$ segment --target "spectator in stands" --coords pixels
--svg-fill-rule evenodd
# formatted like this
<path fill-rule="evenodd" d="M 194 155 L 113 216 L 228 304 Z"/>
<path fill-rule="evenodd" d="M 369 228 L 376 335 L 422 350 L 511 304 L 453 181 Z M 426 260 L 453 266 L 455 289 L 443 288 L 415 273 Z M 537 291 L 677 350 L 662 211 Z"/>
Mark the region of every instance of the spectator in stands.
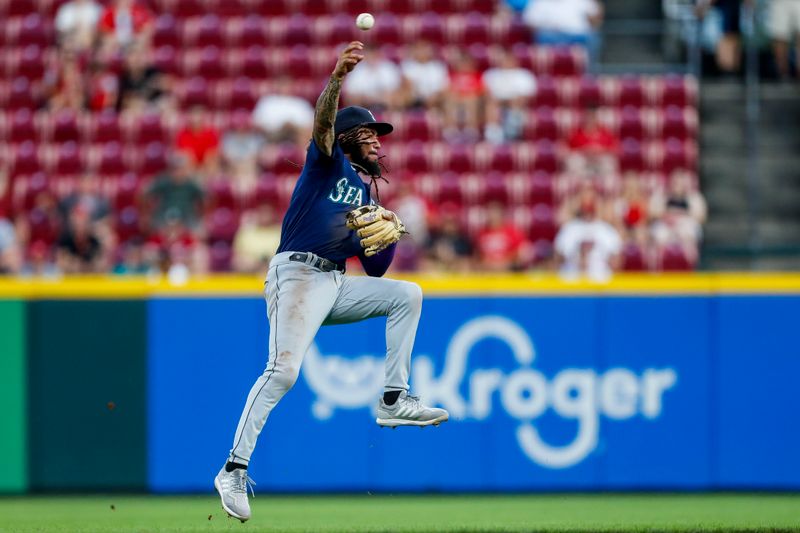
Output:
<path fill-rule="evenodd" d="M 110 49 L 119 48 L 125 49 L 136 42 L 148 43 L 152 32 L 154 17 L 146 5 L 138 0 L 113 0 L 100 16 L 99 27 L 104 44 L 104 48 Z"/>
<path fill-rule="evenodd" d="M 410 56 L 401 62 L 401 70 L 409 86 L 410 92 L 408 100 L 413 106 L 426 108 L 439 107 L 448 88 L 449 84 L 448 69 L 444 62 L 435 57 L 435 49 L 429 41 L 419 40 L 412 46 Z"/>
<path fill-rule="evenodd" d="M 397 245 L 394 261 L 394 268 L 399 271 L 412 271 L 417 269 L 425 245 L 428 240 L 429 229 L 428 224 L 431 207 L 423 197 L 415 192 L 408 181 L 401 179 L 398 182 L 397 194 L 391 203 L 393 209 L 403 221 L 409 234 L 408 238 L 402 239 Z"/>
<path fill-rule="evenodd" d="M 57 278 L 61 276 L 61 271 L 53 259 L 51 247 L 44 241 L 38 240 L 31 243 L 28 249 L 26 259 L 20 271 L 21 276 L 29 277 Z"/>
<path fill-rule="evenodd" d="M 109 202 L 106 196 L 101 193 L 99 178 L 92 174 L 87 173 L 81 176 L 77 183 L 76 189 L 65 197 L 60 203 L 59 207 L 65 219 L 67 219 L 72 211 L 79 207 L 88 213 L 92 222 L 101 222 L 106 220 L 111 210 Z"/>
<path fill-rule="evenodd" d="M 569 135 L 567 142 L 570 152 L 566 162 L 568 171 L 581 175 L 588 174 L 608 175 L 616 173 L 616 161 L 619 144 L 619 140 L 614 133 L 600 122 L 597 108 L 591 107 L 584 110 L 580 125 L 573 130 Z"/>
<path fill-rule="evenodd" d="M 137 44 L 130 47 L 125 56 L 124 65 L 119 82 L 119 98 L 117 102 L 117 111 L 132 110 L 139 111 L 151 105 L 157 105 L 160 99 L 168 91 L 168 81 L 164 74 L 150 61 L 149 49 L 146 44 Z"/>
<path fill-rule="evenodd" d="M 699 244 L 702 237 L 702 224 L 706 221 L 707 211 L 705 199 L 701 193 L 694 185 L 691 173 L 684 169 L 677 169 L 671 175 L 669 180 L 668 189 L 665 193 L 657 193 L 652 196 L 650 210 L 653 221 L 653 236 L 656 243 L 660 246 L 675 244 L 680 246 L 690 264 L 694 264 L 699 256 Z"/>
<path fill-rule="evenodd" d="M 534 96 L 536 89 L 536 82 L 535 77 L 531 71 L 520 66 L 517 60 L 509 50 L 501 50 L 498 66 L 486 70 L 483 75 L 483 82 L 487 90 L 485 139 L 496 144 L 520 138 L 522 134 L 528 100 Z"/>
<path fill-rule="evenodd" d="M 452 69 L 450 73 L 450 89 L 445 100 L 445 126 L 443 134 L 445 139 L 450 142 L 473 142 L 480 139 L 481 112 L 485 90 L 481 74 L 477 68 L 471 56 L 463 50 L 459 50 L 454 60 Z"/>
<path fill-rule="evenodd" d="M 427 271 L 443 271 L 462 272 L 470 270 L 474 251 L 473 246 L 469 238 L 461 229 L 459 222 L 459 208 L 442 208 L 438 218 L 431 229 L 429 240 L 426 245 L 427 253 L 423 268 Z"/>
<path fill-rule="evenodd" d="M 0 275 L 19 273 L 20 265 L 20 256 L 15 227 L 11 221 L 6 215 L 4 208 L 0 205 Z"/>
<path fill-rule="evenodd" d="M 155 265 L 148 261 L 144 248 L 144 244 L 140 238 L 134 238 L 123 245 L 121 251 L 121 258 L 115 265 L 112 272 L 119 275 L 142 275 L 154 272 Z"/>
<path fill-rule="evenodd" d="M 597 28 L 602 24 L 603 16 L 603 6 L 598 0 L 530 0 L 523 12 L 523 20 L 532 29 L 537 43 L 544 45 L 581 45 L 588 48 L 592 57 L 596 57 L 597 45 Z"/>
<path fill-rule="evenodd" d="M 584 276 L 596 281 L 607 281 L 619 266 L 622 240 L 613 226 L 599 217 L 596 203 L 590 198 L 584 198 L 578 208 L 574 218 L 562 225 L 557 234 L 554 244 L 560 266 L 560 274 L 567 279 L 575 279 Z"/>
<path fill-rule="evenodd" d="M 65 46 L 58 51 L 57 62 L 53 69 L 48 69 L 43 80 L 43 93 L 47 101 L 48 108 L 52 110 L 69 109 L 77 111 L 83 109 L 86 104 L 86 95 L 85 82 L 83 74 L 84 68 L 78 52 L 69 46 Z"/>
<path fill-rule="evenodd" d="M 365 107 L 374 112 L 388 108 L 393 109 L 401 107 L 403 103 L 403 78 L 400 68 L 393 62 L 385 57 L 379 47 L 369 46 L 364 52 L 364 58 L 346 78 L 343 87 L 343 95 L 348 105 L 356 105 Z"/>
<path fill-rule="evenodd" d="M 281 227 L 280 221 L 271 205 L 267 203 L 263 203 L 254 209 L 243 214 L 241 224 L 237 232 L 233 246 L 233 263 L 235 271 L 252 273 L 263 272 L 267 269 L 269 261 L 275 254 L 279 244 Z"/>
<path fill-rule="evenodd" d="M 304 145 L 310 137 L 314 116 L 314 109 L 307 100 L 293 95 L 291 80 L 288 76 L 281 76 L 276 82 L 274 93 L 262 96 L 257 103 L 252 116 L 254 125 L 262 130 L 270 142 L 293 142 L 299 145 Z"/>
<path fill-rule="evenodd" d="M 225 165 L 231 172 L 234 178 L 234 186 L 240 194 L 251 190 L 255 185 L 258 168 L 257 162 L 259 153 L 264 145 L 265 140 L 263 135 L 254 128 L 249 114 L 243 111 L 238 111 L 232 116 L 231 128 L 223 134 L 221 145 L 221 152 Z"/>
<path fill-rule="evenodd" d="M 194 177 L 189 156 L 179 152 L 172 155 L 170 159 L 170 167 L 168 171 L 155 179 L 145 194 L 147 199 L 154 203 L 152 222 L 153 226 L 157 228 L 163 227 L 169 219 L 175 219 L 185 226 L 192 228 L 198 227 L 201 219 L 204 192 Z"/>
<path fill-rule="evenodd" d="M 510 221 L 506 219 L 506 212 L 500 203 L 492 202 L 487 207 L 487 224 L 485 229 L 477 234 L 475 245 L 478 256 L 479 267 L 483 270 L 497 272 L 519 270 L 524 268 L 531 250 L 526 238 L 522 231 Z"/>
<path fill-rule="evenodd" d="M 625 242 L 633 242 L 642 250 L 646 249 L 648 244 L 648 216 L 649 201 L 644 192 L 641 179 L 636 173 L 630 172 L 623 177 L 621 193 L 614 202 L 613 220 Z"/>
<path fill-rule="evenodd" d="M 184 224 L 183 220 L 177 210 L 172 210 L 167 212 L 164 222 L 159 229 L 148 237 L 146 246 L 148 255 L 161 258 L 161 270 L 174 282 L 182 282 L 189 273 L 202 273 L 207 271 L 208 261 L 208 253 L 207 248 L 197 237 L 195 232 Z"/>
<path fill-rule="evenodd" d="M 215 171 L 218 167 L 219 131 L 208 123 L 208 111 L 204 106 L 195 105 L 188 112 L 185 126 L 178 133 L 176 139 L 176 149 L 188 156 L 189 160 L 196 171 L 208 174 Z"/>
<path fill-rule="evenodd" d="M 741 8 L 744 0 L 697 0 L 696 13 L 700 19 L 704 19 L 709 10 L 713 8 L 719 15 L 721 22 L 722 37 L 716 43 L 716 58 L 717 66 L 723 74 L 734 75 L 739 71 L 741 54 Z"/>
<path fill-rule="evenodd" d="M 800 3 L 796 0 L 772 0 L 769 7 L 768 25 L 769 33 L 773 40 L 773 47 L 776 64 L 779 76 L 783 79 L 788 79 L 790 75 L 789 62 L 789 50 L 793 41 L 795 45 L 795 68 L 797 77 L 800 78 Z"/>
<path fill-rule="evenodd" d="M 58 252 L 57 258 L 61 270 L 66 273 L 91 273 L 104 271 L 107 266 L 104 260 L 104 249 L 96 228 L 92 222 L 90 212 L 81 206 L 77 206 L 70 212 L 67 225 L 57 244 Z"/>
<path fill-rule="evenodd" d="M 92 60 L 89 75 L 87 80 L 88 100 L 88 107 L 93 111 L 99 111 L 116 108 L 119 97 L 119 79 L 117 74 L 105 63 L 98 56 Z"/>
<path fill-rule="evenodd" d="M 55 19 L 55 27 L 58 33 L 59 40 L 62 45 L 66 44 L 78 50 L 86 50 L 91 48 L 95 42 L 97 28 L 103 9 L 101 4 L 93 0 L 69 0 L 58 8 Z"/>

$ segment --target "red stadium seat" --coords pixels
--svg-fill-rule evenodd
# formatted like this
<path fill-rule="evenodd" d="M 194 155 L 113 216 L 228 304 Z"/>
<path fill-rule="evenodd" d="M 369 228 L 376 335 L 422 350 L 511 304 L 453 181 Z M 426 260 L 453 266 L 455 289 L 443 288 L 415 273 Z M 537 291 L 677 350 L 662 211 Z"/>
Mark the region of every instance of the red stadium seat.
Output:
<path fill-rule="evenodd" d="M 533 70 L 533 58 L 531 54 L 531 47 L 529 43 L 516 43 L 511 46 L 511 52 L 520 67 L 530 70 Z"/>
<path fill-rule="evenodd" d="M 351 16 L 340 13 L 332 17 L 320 21 L 323 25 L 323 31 L 318 35 L 317 42 L 328 45 L 338 45 L 344 43 L 348 43 L 361 37 L 356 33 L 357 29 Z M 379 41 L 382 45 L 385 41 Z"/>
<path fill-rule="evenodd" d="M 622 141 L 620 148 L 619 162 L 620 170 L 623 172 L 633 171 L 638 172 L 642 172 L 644 169 L 644 157 L 640 142 L 632 138 L 627 138 Z"/>
<path fill-rule="evenodd" d="M 227 108 L 231 111 L 244 110 L 249 112 L 253 110 L 257 102 L 257 97 L 253 84 L 249 78 L 245 77 L 240 77 L 234 81 L 230 88 L 230 97 Z"/>
<path fill-rule="evenodd" d="M 407 144 L 406 143 L 405 165 L 406 170 L 412 173 L 424 173 L 430 170 L 429 152 L 428 145 L 419 141 L 413 141 Z"/>
<path fill-rule="evenodd" d="M 225 208 L 233 210 L 237 209 L 237 202 L 231 185 L 231 181 L 229 177 L 223 176 L 213 180 L 209 186 L 211 201 L 211 205 L 215 208 Z"/>
<path fill-rule="evenodd" d="M 42 79 L 46 70 L 45 59 L 41 48 L 37 45 L 30 45 L 19 50 L 17 55 L 12 58 L 12 62 L 16 64 L 11 73 L 12 76 L 22 76 L 31 80 L 37 80 Z"/>
<path fill-rule="evenodd" d="M 291 9 L 289 6 L 291 0 L 253 0 L 254 5 L 260 15 L 268 17 L 282 16 L 290 13 Z"/>
<path fill-rule="evenodd" d="M 208 217 L 206 221 L 209 239 L 213 241 L 219 241 L 232 242 L 235 236 L 239 226 L 239 220 L 234 210 L 225 207 L 221 207 L 214 210 Z"/>
<path fill-rule="evenodd" d="M 542 141 L 536 144 L 536 155 L 533 168 L 535 170 L 543 171 L 552 174 L 556 173 L 558 169 L 558 157 L 553 143 L 546 141 Z"/>
<path fill-rule="evenodd" d="M 461 35 L 461 43 L 467 46 L 476 43 L 490 43 L 489 28 L 489 22 L 484 14 L 476 12 L 472 12 L 467 14 L 463 22 L 463 29 Z"/>
<path fill-rule="evenodd" d="M 173 9 L 176 18 L 181 19 L 192 17 L 196 17 L 204 15 L 207 12 L 202 0 L 174 0 Z"/>
<path fill-rule="evenodd" d="M 238 42 L 239 46 L 245 47 L 256 46 L 263 47 L 268 45 L 268 39 L 265 31 L 266 25 L 266 20 L 258 15 L 250 15 L 242 20 L 241 26 L 239 29 Z"/>
<path fill-rule="evenodd" d="M 59 145 L 54 171 L 54 173 L 61 176 L 70 175 L 77 175 L 82 173 L 85 169 L 81 157 L 79 146 L 76 141 L 69 141 Z"/>
<path fill-rule="evenodd" d="M 578 99 L 578 103 L 582 108 L 593 107 L 598 107 L 601 103 L 601 94 L 600 87 L 596 78 L 589 76 L 584 76 L 580 81 Z"/>
<path fill-rule="evenodd" d="M 687 121 L 686 114 L 683 108 L 679 108 L 674 106 L 670 106 L 664 111 L 661 134 L 664 139 L 673 138 L 684 142 L 689 136 L 689 127 Z"/>
<path fill-rule="evenodd" d="M 119 142 L 110 142 L 102 145 L 100 153 L 100 159 L 96 170 L 98 174 L 110 176 L 117 176 L 122 174 L 127 170 L 123 158 L 122 148 Z"/>
<path fill-rule="evenodd" d="M 509 203 L 510 197 L 506 182 L 506 176 L 504 172 L 500 171 L 495 171 L 487 173 L 485 178 L 479 177 L 483 181 L 481 199 L 481 203 L 486 204 L 493 202 L 498 202 L 504 205 Z"/>
<path fill-rule="evenodd" d="M 681 76 L 667 76 L 662 80 L 661 99 L 661 103 L 662 107 L 677 106 L 675 107 L 683 108 L 691 104 L 690 99 L 688 85 L 686 78 Z"/>
<path fill-rule="evenodd" d="M 640 110 L 637 108 L 629 106 L 622 109 L 620 116 L 619 129 L 619 139 L 626 139 L 630 138 L 640 142 L 644 137 L 644 131 L 642 118 Z"/>
<path fill-rule="evenodd" d="M 118 114 L 110 109 L 105 111 L 92 115 L 90 119 L 90 130 L 89 137 L 92 143 L 105 143 L 114 141 L 118 142 L 122 140 L 122 132 Z"/>
<path fill-rule="evenodd" d="M 162 119 L 160 114 L 151 112 L 139 115 L 131 125 L 130 139 L 140 145 L 145 145 L 152 142 L 164 142 L 166 139 L 166 133 L 162 124 Z"/>
<path fill-rule="evenodd" d="M 47 175 L 42 172 L 36 172 L 24 180 L 20 180 L 23 191 L 22 206 L 23 210 L 28 211 L 34 209 L 37 203 L 37 199 L 42 195 L 50 196 L 52 193 L 50 189 L 50 183 Z"/>
<path fill-rule="evenodd" d="M 115 230 L 120 244 L 124 244 L 134 238 L 141 236 L 142 232 L 139 214 L 136 208 L 132 206 L 128 206 L 118 211 L 115 223 Z"/>
<path fill-rule="evenodd" d="M 514 17 L 509 20 L 508 26 L 503 28 L 500 35 L 497 35 L 497 40 L 506 46 L 517 45 L 522 45 L 529 48 L 532 41 L 532 37 L 530 29 L 519 17 Z"/>
<path fill-rule="evenodd" d="M 453 144 L 448 146 L 449 154 L 448 159 L 447 168 L 457 173 L 464 173 L 473 172 L 475 169 L 475 160 L 474 148 L 472 145 L 458 144 Z"/>
<path fill-rule="evenodd" d="M 39 135 L 34 123 L 34 116 L 30 109 L 24 108 L 14 112 L 8 117 L 9 123 L 8 140 L 13 143 L 20 143 L 26 141 L 39 142 Z"/>
<path fill-rule="evenodd" d="M 212 12 L 217 14 L 221 17 L 227 18 L 236 17 L 242 17 L 248 14 L 250 8 L 245 0 L 207 0 L 211 2 L 208 8 Z"/>
<path fill-rule="evenodd" d="M 301 45 L 310 45 L 312 40 L 311 35 L 312 19 L 300 13 L 296 13 L 286 20 L 286 31 L 284 35 L 283 44 L 288 46 Z"/>
<path fill-rule="evenodd" d="M 380 20 L 371 31 L 375 33 L 375 42 L 379 42 L 383 45 L 400 45 L 403 41 L 400 22 L 398 18 L 392 13 L 387 13 L 380 16 Z"/>
<path fill-rule="evenodd" d="M 445 172 L 440 176 L 438 191 L 436 195 L 432 200 L 439 204 L 449 203 L 461 205 L 464 201 L 459 176 L 456 172 Z"/>
<path fill-rule="evenodd" d="M 497 6 L 497 2 L 494 0 L 462 0 L 461 4 L 463 10 L 468 12 L 475 11 L 486 14 L 492 14 L 495 10 Z"/>
<path fill-rule="evenodd" d="M 619 107 L 626 107 L 630 106 L 638 108 L 643 106 L 645 103 L 645 94 L 642 79 L 635 77 L 623 77 L 620 82 L 619 88 L 618 103 Z"/>
<path fill-rule="evenodd" d="M 553 76 L 560 77 L 573 77 L 581 74 L 581 67 L 573 49 L 565 47 L 554 47 L 551 52 L 551 72 Z"/>
<path fill-rule="evenodd" d="M 34 0 L 11 0 L 8 4 L 8 11 L 3 15 L 10 17 L 22 17 L 33 13 L 37 11 L 37 7 Z"/>
<path fill-rule="evenodd" d="M 246 49 L 242 58 L 241 70 L 241 74 L 249 78 L 257 80 L 264 80 L 268 78 L 273 74 L 266 56 L 266 49 L 259 47 L 253 46 Z"/>
<path fill-rule="evenodd" d="M 663 158 L 661 166 L 661 170 L 664 174 L 668 175 L 676 169 L 687 169 L 693 167 L 693 165 L 685 143 L 677 139 L 671 138 L 664 143 L 664 149 Z"/>
<path fill-rule="evenodd" d="M 553 179 L 552 175 L 542 171 L 538 171 L 533 174 L 530 179 L 530 191 L 528 201 L 532 204 L 543 204 L 552 206 L 554 204 L 553 185 Z"/>
<path fill-rule="evenodd" d="M 517 169 L 517 162 L 511 146 L 507 144 L 502 144 L 494 146 L 491 153 L 491 157 L 489 165 L 489 169 L 505 173 L 510 172 Z"/>
<path fill-rule="evenodd" d="M 622 263 L 621 270 L 627 272 L 639 272 L 646 271 L 647 268 L 643 252 L 639 246 L 634 243 L 628 243 L 623 247 L 622 254 Z"/>
<path fill-rule="evenodd" d="M 41 171 L 42 167 L 37 148 L 35 143 L 31 141 L 25 141 L 16 147 L 12 154 L 12 158 L 11 175 L 13 176 L 34 174 Z"/>
<path fill-rule="evenodd" d="M 416 30 L 417 38 L 428 41 L 436 45 L 444 45 L 446 41 L 445 32 L 445 23 L 441 16 L 432 12 L 428 12 L 423 14 L 416 20 L 414 25 Z"/>
<path fill-rule="evenodd" d="M 180 69 L 179 69 L 176 51 L 172 46 L 162 46 L 157 48 L 154 55 L 154 63 L 157 69 L 164 73 L 174 75 L 178 73 Z"/>
<path fill-rule="evenodd" d="M 222 47 L 224 43 L 222 24 L 218 16 L 214 14 L 207 14 L 199 20 L 195 29 L 194 42 L 195 46 L 209 46 Z"/>
<path fill-rule="evenodd" d="M 361 13 L 377 13 L 378 11 L 370 0 L 343 0 L 343 7 L 342 5 L 343 12 L 351 17 L 356 16 Z M 381 13 L 380 18 L 382 23 L 384 18 L 389 13 Z M 352 23 L 352 18 L 350 18 L 350 19 Z"/>
<path fill-rule="evenodd" d="M 534 242 L 542 240 L 552 242 L 555 238 L 557 230 L 553 210 L 551 206 L 544 204 L 536 204 L 531 210 L 531 225 L 529 235 L 530 240 Z"/>
<path fill-rule="evenodd" d="M 559 136 L 557 123 L 553 111 L 550 107 L 541 107 L 536 109 L 534 113 L 530 114 L 528 122 L 525 132 L 525 138 L 531 140 L 538 141 L 545 140 L 553 142 L 557 141 Z"/>
<path fill-rule="evenodd" d="M 301 79 L 306 79 L 312 77 L 312 65 L 309 47 L 301 44 L 293 46 L 289 51 L 287 60 L 285 73 L 296 80 Z"/>
<path fill-rule="evenodd" d="M 147 145 L 143 151 L 142 158 L 139 168 L 139 172 L 143 175 L 152 175 L 161 172 L 167 168 L 167 151 L 165 145 L 159 142 L 152 142 Z"/>
<path fill-rule="evenodd" d="M 220 80 L 226 76 L 225 65 L 225 58 L 219 48 L 215 46 L 208 46 L 203 48 L 197 58 L 197 62 L 194 74 L 207 80 Z"/>
<path fill-rule="evenodd" d="M 661 252 L 661 270 L 666 271 L 690 271 L 693 267 L 679 245 L 666 245 Z"/>
<path fill-rule="evenodd" d="M 173 15 L 168 12 L 157 17 L 154 23 L 153 29 L 152 44 L 155 47 L 169 46 L 175 48 L 182 47 L 180 25 Z"/>
<path fill-rule="evenodd" d="M 328 6 L 326 0 L 294 0 L 293 7 L 296 13 L 301 13 L 313 17 L 317 17 L 328 14 Z"/>
<path fill-rule="evenodd" d="M 135 173 L 129 172 L 122 175 L 118 180 L 113 203 L 116 211 L 120 211 L 127 207 L 136 205 L 140 187 L 140 181 L 138 177 Z"/>
<path fill-rule="evenodd" d="M 430 141 L 435 139 L 436 135 L 430 122 L 433 118 L 423 111 L 414 110 L 406 113 L 402 117 L 405 123 L 404 132 L 404 136 L 406 140 Z"/>
<path fill-rule="evenodd" d="M 34 109 L 37 107 L 32 88 L 30 83 L 27 78 L 19 77 L 13 80 L 9 88 L 9 93 L 6 102 L 6 110 L 11 111 L 19 109 Z"/>
<path fill-rule="evenodd" d="M 277 177 L 272 173 L 265 173 L 260 176 L 258 180 L 249 207 L 257 207 L 264 204 L 271 205 L 276 205 L 279 199 L 278 182 Z"/>
<path fill-rule="evenodd" d="M 559 101 L 557 87 L 554 79 L 549 76 L 542 76 L 537 78 L 537 88 L 535 96 L 531 101 L 534 103 L 537 108 L 542 107 L 555 108 L 559 106 Z"/>
<path fill-rule="evenodd" d="M 484 71 L 491 66 L 491 58 L 487 46 L 482 43 L 475 43 L 470 45 L 467 50 L 469 55 L 473 61 L 477 70 Z"/>
<path fill-rule="evenodd" d="M 48 245 L 52 245 L 58 237 L 58 228 L 55 221 L 43 210 L 39 208 L 32 208 L 27 215 L 27 221 L 29 229 L 29 241 L 33 243 L 38 242 L 42 242 Z"/>
<path fill-rule="evenodd" d="M 50 29 L 44 19 L 37 13 L 31 13 L 24 17 L 22 20 L 17 37 L 17 44 L 21 46 L 35 45 L 41 47 L 48 47 L 51 43 Z"/>
<path fill-rule="evenodd" d="M 71 141 L 77 141 L 81 138 L 78 122 L 78 118 L 74 111 L 70 110 L 62 110 L 55 115 L 52 126 L 52 131 L 51 140 L 55 142 L 60 143 Z"/>
<path fill-rule="evenodd" d="M 233 255 L 233 250 L 231 244 L 225 241 L 214 241 L 209 248 L 209 267 L 211 271 L 215 273 L 228 272 L 232 271 Z"/>
<path fill-rule="evenodd" d="M 191 107 L 199 105 L 201 106 L 210 107 L 209 89 L 208 84 L 204 78 L 196 76 L 190 79 L 185 83 L 181 97 L 181 105 L 183 109 L 187 109 Z"/>
<path fill-rule="evenodd" d="M 418 0 L 418 11 L 430 10 L 441 15 L 446 15 L 459 12 L 459 11 L 455 5 L 455 0 Z"/>

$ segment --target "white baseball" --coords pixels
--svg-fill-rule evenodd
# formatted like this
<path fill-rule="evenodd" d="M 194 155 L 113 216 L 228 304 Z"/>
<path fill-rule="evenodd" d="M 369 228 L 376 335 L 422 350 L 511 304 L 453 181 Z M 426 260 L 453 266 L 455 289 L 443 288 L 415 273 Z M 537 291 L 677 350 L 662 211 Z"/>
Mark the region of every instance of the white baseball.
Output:
<path fill-rule="evenodd" d="M 360 29 L 366 31 L 370 29 L 374 26 L 375 20 L 372 14 L 368 13 L 362 13 L 357 16 L 356 21 L 356 26 Z"/>

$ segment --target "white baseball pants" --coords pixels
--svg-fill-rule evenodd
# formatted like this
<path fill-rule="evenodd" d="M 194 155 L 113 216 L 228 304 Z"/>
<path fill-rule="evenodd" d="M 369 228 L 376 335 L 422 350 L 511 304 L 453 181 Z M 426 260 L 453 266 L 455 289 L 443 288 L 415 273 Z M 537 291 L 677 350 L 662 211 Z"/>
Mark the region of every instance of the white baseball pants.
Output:
<path fill-rule="evenodd" d="M 380 316 L 387 316 L 386 335 L 385 390 L 408 390 L 411 353 L 421 312 L 422 294 L 420 287 L 414 283 L 374 277 L 349 277 L 337 271 L 325 272 L 310 265 L 316 257 L 310 253 L 306 264 L 289 260 L 290 252 L 276 254 L 270 263 L 265 290 L 270 327 L 269 358 L 265 371 L 257 380 L 250 391 L 237 428 L 229 461 L 244 464 L 248 464 L 260 433 L 272 409 L 297 380 L 303 359 L 321 325 L 349 323 Z"/>

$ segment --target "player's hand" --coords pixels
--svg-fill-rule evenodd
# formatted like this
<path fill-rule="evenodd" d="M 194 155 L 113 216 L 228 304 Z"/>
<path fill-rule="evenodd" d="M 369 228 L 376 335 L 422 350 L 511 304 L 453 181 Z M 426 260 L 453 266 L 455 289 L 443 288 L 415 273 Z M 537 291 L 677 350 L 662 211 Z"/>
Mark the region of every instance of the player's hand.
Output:
<path fill-rule="evenodd" d="M 335 68 L 333 72 L 333 76 L 339 79 L 343 79 L 364 57 L 363 53 L 364 45 L 358 41 L 353 41 L 344 50 L 339 57 Z"/>

